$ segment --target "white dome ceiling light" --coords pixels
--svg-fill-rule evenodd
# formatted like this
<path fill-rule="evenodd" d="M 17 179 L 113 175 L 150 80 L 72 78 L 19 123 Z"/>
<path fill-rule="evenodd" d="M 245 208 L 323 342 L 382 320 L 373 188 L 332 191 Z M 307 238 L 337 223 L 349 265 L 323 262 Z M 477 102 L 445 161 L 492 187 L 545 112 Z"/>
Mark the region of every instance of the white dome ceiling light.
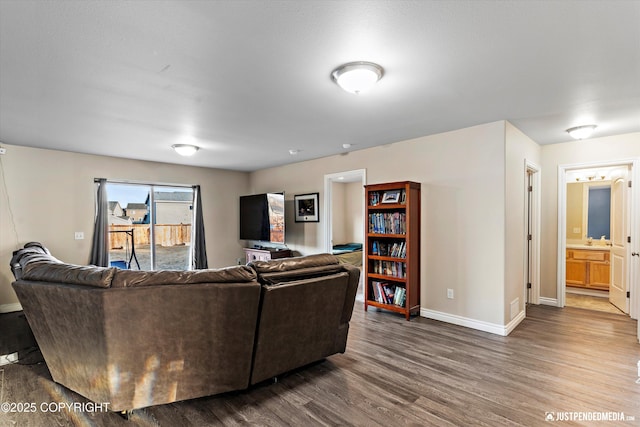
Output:
<path fill-rule="evenodd" d="M 374 63 L 358 61 L 360 62 L 352 62 L 342 65 L 334 70 L 331 74 L 332 79 L 344 90 L 350 93 L 359 94 L 367 91 L 378 81 L 383 77 L 384 71 L 382 67 Z"/>
<path fill-rule="evenodd" d="M 593 133 L 597 126 L 592 124 L 593 125 L 584 125 L 570 128 L 565 131 L 572 137 L 579 140 L 589 138 Z"/>
<path fill-rule="evenodd" d="M 171 146 L 179 155 L 184 156 L 191 156 L 196 153 L 199 149 L 199 147 L 194 145 L 186 144 L 175 144 Z"/>

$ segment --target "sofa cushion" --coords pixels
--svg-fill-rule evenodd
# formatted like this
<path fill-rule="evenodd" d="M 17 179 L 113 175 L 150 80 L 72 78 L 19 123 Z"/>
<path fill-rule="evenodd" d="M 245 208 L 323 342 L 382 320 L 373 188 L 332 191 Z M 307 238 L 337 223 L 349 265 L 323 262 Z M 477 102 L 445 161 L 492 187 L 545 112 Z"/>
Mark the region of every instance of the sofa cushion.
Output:
<path fill-rule="evenodd" d="M 62 283 L 107 288 L 111 286 L 116 268 L 110 267 L 82 266 L 63 263 L 49 257 L 47 261 L 46 259 L 33 260 L 27 263 L 22 269 L 22 279 L 25 280 Z"/>
<path fill-rule="evenodd" d="M 147 271 L 117 270 L 113 279 L 112 287 L 117 288 L 150 286 L 170 284 L 219 283 L 248 282 L 256 279 L 256 274 L 252 269 L 246 266 L 232 266 L 227 268 L 184 271 L 173 270 Z"/>

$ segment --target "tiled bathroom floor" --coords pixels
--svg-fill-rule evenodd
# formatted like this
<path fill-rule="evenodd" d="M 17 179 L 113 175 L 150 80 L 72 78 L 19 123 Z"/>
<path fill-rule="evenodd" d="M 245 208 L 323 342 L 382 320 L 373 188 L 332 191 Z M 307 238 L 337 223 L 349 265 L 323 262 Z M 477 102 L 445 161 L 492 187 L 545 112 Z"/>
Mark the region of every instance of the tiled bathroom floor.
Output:
<path fill-rule="evenodd" d="M 623 312 L 609 302 L 607 298 L 575 294 L 570 293 L 566 293 L 565 305 L 569 307 L 574 307 L 619 314 L 624 314 Z"/>

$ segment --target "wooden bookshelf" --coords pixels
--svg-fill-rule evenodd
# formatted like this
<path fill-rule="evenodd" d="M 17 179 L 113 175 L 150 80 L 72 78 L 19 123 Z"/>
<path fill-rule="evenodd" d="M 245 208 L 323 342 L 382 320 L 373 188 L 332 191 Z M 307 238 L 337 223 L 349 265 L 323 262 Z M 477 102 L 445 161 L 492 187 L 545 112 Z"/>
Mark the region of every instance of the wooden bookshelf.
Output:
<path fill-rule="evenodd" d="M 404 181 L 365 186 L 366 219 L 365 228 L 365 237 L 366 263 L 364 267 L 365 273 L 365 311 L 371 306 L 403 314 L 409 321 L 412 314 L 419 314 L 420 304 L 420 183 Z"/>

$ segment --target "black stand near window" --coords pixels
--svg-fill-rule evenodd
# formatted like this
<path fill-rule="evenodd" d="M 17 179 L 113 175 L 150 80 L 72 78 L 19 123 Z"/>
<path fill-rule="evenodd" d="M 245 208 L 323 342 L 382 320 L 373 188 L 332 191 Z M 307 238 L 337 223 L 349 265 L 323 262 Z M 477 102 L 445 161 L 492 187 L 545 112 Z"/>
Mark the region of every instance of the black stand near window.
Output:
<path fill-rule="evenodd" d="M 129 230 L 110 230 L 109 233 L 126 233 L 127 237 L 125 249 L 125 258 L 128 258 L 128 261 L 125 261 L 126 265 L 126 269 L 131 269 L 131 261 L 134 259 L 138 270 L 140 270 L 140 266 L 135 252 L 134 229 Z M 131 252 L 129 252 L 129 247 L 131 248 Z M 130 246 L 128 245 L 130 241 Z"/>

